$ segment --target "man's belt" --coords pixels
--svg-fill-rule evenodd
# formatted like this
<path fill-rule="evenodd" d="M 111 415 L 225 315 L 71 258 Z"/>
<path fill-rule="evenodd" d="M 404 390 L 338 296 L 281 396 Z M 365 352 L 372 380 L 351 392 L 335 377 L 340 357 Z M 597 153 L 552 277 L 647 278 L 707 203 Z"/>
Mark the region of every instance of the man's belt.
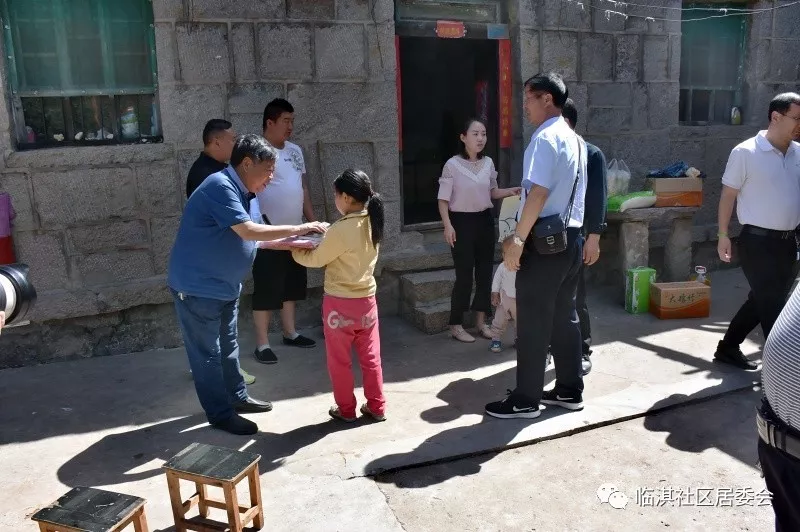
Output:
<path fill-rule="evenodd" d="M 756 411 L 756 419 L 759 436 L 765 443 L 790 455 L 795 458 L 800 460 L 800 438 L 788 432 L 787 427 L 782 427 L 777 425 L 763 416 L 760 410 Z"/>
<path fill-rule="evenodd" d="M 783 231 L 763 228 L 751 225 L 744 225 L 741 232 L 746 232 L 752 235 L 766 237 L 782 239 L 794 239 L 796 234 L 796 230 L 791 230 Z"/>

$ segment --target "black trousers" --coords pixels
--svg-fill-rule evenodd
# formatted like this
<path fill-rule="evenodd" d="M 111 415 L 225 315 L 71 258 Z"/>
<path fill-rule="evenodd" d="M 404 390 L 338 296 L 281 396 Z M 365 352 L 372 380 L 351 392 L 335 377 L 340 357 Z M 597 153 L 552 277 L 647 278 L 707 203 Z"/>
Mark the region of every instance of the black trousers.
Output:
<path fill-rule="evenodd" d="M 728 347 L 738 347 L 760 322 L 766 340 L 785 304 L 793 279 L 797 250 L 797 244 L 794 238 L 783 239 L 769 236 L 753 235 L 748 226 L 743 226 L 738 242 L 738 247 L 742 269 L 751 289 L 747 299 L 732 320 L 722 342 Z"/>
<path fill-rule="evenodd" d="M 471 307 L 473 311 L 490 313 L 491 307 L 491 289 L 495 242 L 496 238 L 494 220 L 490 209 L 480 212 L 450 212 L 449 216 L 456 234 L 455 245 L 451 248 L 456 277 L 451 296 L 451 304 L 450 325 L 462 325 L 465 312 L 470 309 L 470 298 L 474 279 L 475 291 Z"/>
<path fill-rule="evenodd" d="M 252 311 L 273 311 L 282 310 L 284 302 L 305 300 L 307 296 L 307 269 L 293 260 L 291 252 L 282 250 L 258 249 L 255 258 L 252 269 L 254 288 L 252 296 Z"/>
<path fill-rule="evenodd" d="M 800 460 L 768 444 L 759 437 L 758 446 L 758 455 L 767 488 L 772 495 L 772 504 L 775 514 L 776 532 L 793 532 L 800 531 Z M 796 437 L 800 437 L 799 433 L 788 427 L 785 427 Z M 764 405 L 760 410 L 764 413 Z M 778 425 L 783 423 L 777 420 Z"/>
<path fill-rule="evenodd" d="M 516 280 L 518 332 L 517 351 L 517 387 L 515 391 L 535 404 L 539 403 L 543 391 L 548 345 L 552 339 L 551 349 L 555 366 L 556 378 L 556 393 L 565 397 L 581 396 L 583 391 L 583 379 L 581 375 L 581 334 L 576 307 L 576 296 L 582 265 L 583 238 L 578 229 L 569 229 L 567 249 L 562 253 L 551 255 L 540 255 L 533 248 L 524 250 Z"/>
<path fill-rule="evenodd" d="M 582 262 L 579 274 L 576 295 L 576 310 L 578 315 L 582 341 L 581 345 L 582 349 L 582 355 L 587 356 L 591 356 L 591 333 L 590 318 L 588 308 L 586 301 L 585 272 L 586 265 Z"/>
<path fill-rule="evenodd" d="M 590 318 L 586 299 L 585 272 L 586 267 L 581 259 L 581 265 L 578 277 L 578 282 L 576 296 L 576 308 L 579 320 L 582 342 L 582 354 L 588 356 L 591 354 L 591 333 Z"/>

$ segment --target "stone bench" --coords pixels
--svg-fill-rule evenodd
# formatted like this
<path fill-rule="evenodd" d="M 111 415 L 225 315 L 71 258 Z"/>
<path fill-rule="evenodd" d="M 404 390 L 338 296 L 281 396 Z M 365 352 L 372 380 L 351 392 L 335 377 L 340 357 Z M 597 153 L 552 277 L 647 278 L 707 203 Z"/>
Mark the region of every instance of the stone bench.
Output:
<path fill-rule="evenodd" d="M 609 228 L 615 227 L 618 235 L 619 257 L 623 278 L 623 287 L 625 274 L 629 268 L 650 266 L 649 259 L 650 253 L 649 236 L 651 224 L 669 226 L 669 231 L 665 249 L 665 268 L 660 280 L 669 282 L 687 280 L 691 270 L 693 235 L 693 217 L 700 207 L 665 207 L 656 208 L 629 209 L 624 212 L 607 213 L 607 221 Z"/>

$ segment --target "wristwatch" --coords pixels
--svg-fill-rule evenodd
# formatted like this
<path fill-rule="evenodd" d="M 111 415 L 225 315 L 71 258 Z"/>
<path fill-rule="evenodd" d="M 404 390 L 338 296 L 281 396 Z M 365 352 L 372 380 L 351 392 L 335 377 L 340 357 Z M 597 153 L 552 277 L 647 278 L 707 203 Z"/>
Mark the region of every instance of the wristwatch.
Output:
<path fill-rule="evenodd" d="M 524 241 L 518 234 L 514 233 L 513 238 L 513 242 L 516 246 L 521 247 L 525 246 L 524 245 Z"/>

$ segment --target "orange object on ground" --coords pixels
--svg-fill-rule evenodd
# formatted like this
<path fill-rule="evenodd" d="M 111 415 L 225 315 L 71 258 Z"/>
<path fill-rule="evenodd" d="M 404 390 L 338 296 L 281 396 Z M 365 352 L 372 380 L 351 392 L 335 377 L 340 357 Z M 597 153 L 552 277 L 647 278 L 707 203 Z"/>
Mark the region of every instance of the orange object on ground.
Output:
<path fill-rule="evenodd" d="M 650 299 L 649 312 L 660 319 L 679 319 L 709 317 L 710 313 L 711 286 L 695 281 L 687 282 L 661 283 L 653 283 L 650 287 Z"/>

